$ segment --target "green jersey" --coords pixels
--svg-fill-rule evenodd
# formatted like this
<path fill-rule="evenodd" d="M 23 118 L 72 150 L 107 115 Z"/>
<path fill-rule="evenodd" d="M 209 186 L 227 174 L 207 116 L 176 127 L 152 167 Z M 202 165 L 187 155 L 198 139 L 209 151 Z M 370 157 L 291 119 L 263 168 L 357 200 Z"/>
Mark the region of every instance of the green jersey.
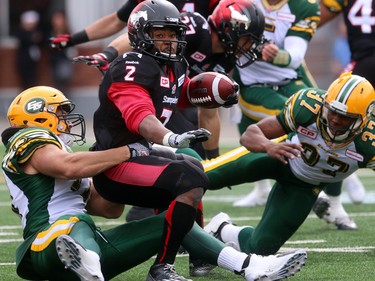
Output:
<path fill-rule="evenodd" d="M 283 126 L 289 132 L 293 132 L 288 136 L 288 141 L 292 143 L 300 143 L 304 149 L 304 153 L 299 157 L 289 160 L 291 170 L 296 177 L 311 184 L 330 183 L 341 181 L 353 173 L 359 168 L 375 168 L 375 120 L 369 120 L 364 129 L 360 134 L 356 135 L 353 141 L 342 144 L 337 144 L 326 142 L 322 137 L 318 124 L 320 110 L 323 100 L 322 96 L 327 92 L 311 88 L 300 91 L 289 99 L 284 110 L 280 113 L 279 118 Z"/>
<path fill-rule="evenodd" d="M 19 131 L 13 136 L 9 140 L 2 163 L 2 167 L 12 202 L 12 207 L 15 212 L 20 215 L 23 229 L 23 236 L 25 239 L 36 234 L 55 221 L 59 218 L 67 215 L 71 216 L 85 213 L 85 203 L 81 194 L 89 188 L 89 179 L 65 180 L 61 180 L 48 176 L 40 174 L 27 174 L 23 172 L 22 166 L 33 154 L 38 149 L 48 144 L 56 145 L 61 149 L 67 151 L 71 150 L 54 134 L 48 130 L 40 128 L 27 128 Z"/>

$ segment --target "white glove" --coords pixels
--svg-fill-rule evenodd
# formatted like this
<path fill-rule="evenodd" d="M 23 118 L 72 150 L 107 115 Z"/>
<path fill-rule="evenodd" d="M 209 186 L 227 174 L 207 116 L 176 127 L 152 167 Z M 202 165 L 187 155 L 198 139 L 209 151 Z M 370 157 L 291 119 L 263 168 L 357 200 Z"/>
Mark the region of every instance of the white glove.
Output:
<path fill-rule="evenodd" d="M 211 132 L 203 128 L 198 129 L 190 131 L 180 134 L 168 133 L 164 136 L 163 141 L 163 145 L 172 147 L 177 148 L 185 148 L 192 147 L 195 143 L 200 142 L 202 142 L 208 140 L 208 137 L 211 136 Z"/>

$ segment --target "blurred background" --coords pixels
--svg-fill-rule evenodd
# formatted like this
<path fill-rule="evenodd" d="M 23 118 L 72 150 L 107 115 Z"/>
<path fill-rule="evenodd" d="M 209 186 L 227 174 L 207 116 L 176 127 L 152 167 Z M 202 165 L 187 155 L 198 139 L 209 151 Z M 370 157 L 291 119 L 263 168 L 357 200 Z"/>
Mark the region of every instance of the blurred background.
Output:
<path fill-rule="evenodd" d="M 115 11 L 122 6 L 125 0 L 35 0 L 31 1 L 19 0 L 0 0 L 0 121 L 0 127 L 1 131 L 7 126 L 6 117 L 7 108 L 15 96 L 25 88 L 36 85 L 46 85 L 55 87 L 61 90 L 77 104 L 77 111 L 83 114 L 88 122 L 88 138 L 92 137 L 90 124 L 93 113 L 98 104 L 97 95 L 97 90 L 102 74 L 95 68 L 80 64 L 73 64 L 69 61 L 76 55 L 90 55 L 101 51 L 115 36 L 69 48 L 62 53 L 51 50 L 48 46 L 48 38 L 59 33 L 73 33 L 81 30 L 101 17 Z M 342 48 L 339 43 L 345 42 L 343 27 L 339 19 L 329 23 L 318 30 L 309 45 L 306 59 L 306 63 L 312 75 L 320 88 L 325 89 L 337 76 L 340 69 L 341 61 L 345 56 L 341 54 Z M 231 143 L 238 140 L 238 133 L 236 127 L 229 120 L 229 111 L 224 108 L 221 112 L 223 130 L 221 138 L 222 144 Z"/>

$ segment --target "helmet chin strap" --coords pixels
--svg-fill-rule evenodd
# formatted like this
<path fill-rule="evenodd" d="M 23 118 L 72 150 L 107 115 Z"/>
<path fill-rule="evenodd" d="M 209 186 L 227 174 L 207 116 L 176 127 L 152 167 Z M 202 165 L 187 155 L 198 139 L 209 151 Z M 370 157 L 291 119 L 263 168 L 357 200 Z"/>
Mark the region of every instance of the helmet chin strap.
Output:
<path fill-rule="evenodd" d="M 64 133 L 62 133 L 58 135 L 59 139 L 67 146 L 71 148 L 74 142 L 74 137 L 71 135 Z"/>

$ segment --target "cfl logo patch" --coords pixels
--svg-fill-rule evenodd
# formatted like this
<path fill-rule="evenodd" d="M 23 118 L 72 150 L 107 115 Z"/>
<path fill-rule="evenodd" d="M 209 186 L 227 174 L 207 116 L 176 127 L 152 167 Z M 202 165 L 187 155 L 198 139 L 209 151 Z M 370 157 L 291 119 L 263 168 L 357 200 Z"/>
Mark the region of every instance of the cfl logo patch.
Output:
<path fill-rule="evenodd" d="M 297 129 L 297 133 L 298 133 L 312 139 L 316 139 L 317 135 L 317 132 L 315 131 L 310 130 L 301 126 L 300 125 Z"/>
<path fill-rule="evenodd" d="M 30 100 L 26 105 L 26 111 L 30 113 L 41 112 L 44 107 L 45 101 L 39 98 L 35 98 L 37 99 Z"/>
<path fill-rule="evenodd" d="M 200 62 L 202 62 L 206 57 L 207 56 L 202 53 L 197 51 L 198 52 L 196 52 L 191 55 L 191 59 L 192 58 L 197 61 Z"/>
<path fill-rule="evenodd" d="M 165 88 L 169 88 L 170 87 L 169 78 L 165 77 L 161 77 L 160 82 L 160 86 Z"/>

